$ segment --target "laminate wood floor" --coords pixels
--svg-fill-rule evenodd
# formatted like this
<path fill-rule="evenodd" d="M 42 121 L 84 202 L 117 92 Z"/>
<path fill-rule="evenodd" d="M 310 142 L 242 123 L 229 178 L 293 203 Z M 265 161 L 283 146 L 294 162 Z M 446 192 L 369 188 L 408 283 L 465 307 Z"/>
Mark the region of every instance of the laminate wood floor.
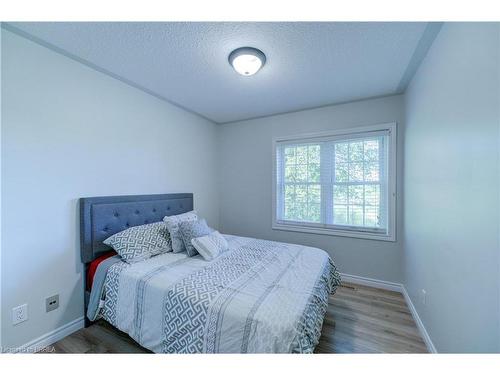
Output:
<path fill-rule="evenodd" d="M 398 292 L 394 292 L 352 284 L 344 283 L 342 287 L 338 288 L 336 294 L 330 297 L 328 310 L 325 319 L 319 344 L 316 348 L 315 353 L 427 353 L 426 347 L 419 333 L 415 323 L 402 295 Z M 54 344 L 52 352 L 61 353 L 148 353 L 149 351 L 141 347 L 127 335 L 119 331 L 106 322 L 101 320 L 91 326 L 80 330 Z"/>

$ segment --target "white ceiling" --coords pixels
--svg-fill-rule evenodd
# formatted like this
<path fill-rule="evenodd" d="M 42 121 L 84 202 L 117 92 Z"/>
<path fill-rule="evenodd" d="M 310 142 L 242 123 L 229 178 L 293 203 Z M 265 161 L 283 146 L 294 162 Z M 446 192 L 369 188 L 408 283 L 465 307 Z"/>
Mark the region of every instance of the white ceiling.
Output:
<path fill-rule="evenodd" d="M 241 23 L 107 23 L 12 23 L 8 26 L 39 42 L 98 68 L 216 122 L 222 123 L 371 97 L 399 93 L 406 87 L 409 67 L 415 70 L 415 53 L 427 27 L 427 23 Z M 230 51 L 243 46 L 260 48 L 267 56 L 266 66 L 257 74 L 249 77 L 239 76 L 229 65 L 227 59 Z"/>

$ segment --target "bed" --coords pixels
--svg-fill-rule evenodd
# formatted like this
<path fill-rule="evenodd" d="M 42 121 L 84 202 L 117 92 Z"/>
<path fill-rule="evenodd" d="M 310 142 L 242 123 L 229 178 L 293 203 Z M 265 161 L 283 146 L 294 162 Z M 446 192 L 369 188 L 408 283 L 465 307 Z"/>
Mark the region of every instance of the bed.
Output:
<path fill-rule="evenodd" d="M 86 324 L 102 318 L 129 335 L 142 346 L 156 353 L 312 353 L 319 339 L 329 297 L 340 283 L 340 277 L 332 260 L 323 250 L 304 246 L 226 235 L 230 250 L 209 263 L 200 256 L 188 257 L 186 253 L 165 253 L 134 264 L 125 263 L 117 256 L 111 256 L 100 263 L 93 278 L 92 289 L 85 285 L 85 304 Z M 86 271 L 92 262 L 111 250 L 101 242 L 113 234 L 132 226 L 161 221 L 163 217 L 193 210 L 193 194 L 163 194 L 159 195 L 86 198 L 80 199 L 82 260 Z"/>

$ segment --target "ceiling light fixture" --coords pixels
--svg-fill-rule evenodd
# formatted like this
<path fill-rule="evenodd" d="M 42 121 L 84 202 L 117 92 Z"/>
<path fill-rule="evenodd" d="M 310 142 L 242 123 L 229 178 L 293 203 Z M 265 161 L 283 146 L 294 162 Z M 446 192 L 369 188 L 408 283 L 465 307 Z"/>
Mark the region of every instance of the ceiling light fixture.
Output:
<path fill-rule="evenodd" d="M 253 75 L 259 71 L 264 65 L 266 61 L 266 57 L 264 53 L 258 49 L 250 47 L 241 47 L 231 52 L 228 58 L 229 62 L 236 72 L 240 74 L 245 76 L 249 76 Z"/>

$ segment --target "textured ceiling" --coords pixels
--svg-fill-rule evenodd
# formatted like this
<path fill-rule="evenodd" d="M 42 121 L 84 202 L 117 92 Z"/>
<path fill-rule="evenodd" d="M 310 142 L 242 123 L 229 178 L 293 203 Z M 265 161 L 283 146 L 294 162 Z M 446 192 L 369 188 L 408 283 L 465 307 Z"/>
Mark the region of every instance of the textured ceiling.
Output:
<path fill-rule="evenodd" d="M 173 23 L 107 23 L 11 23 L 10 26 L 109 72 L 170 101 L 219 123 L 263 116 L 376 96 L 400 93 L 406 70 L 411 64 L 413 55 L 426 28 L 426 23 Z M 236 74 L 226 60 L 232 50 L 243 46 L 252 46 L 261 49 L 267 55 L 267 63 L 258 74 L 247 78 Z"/>

